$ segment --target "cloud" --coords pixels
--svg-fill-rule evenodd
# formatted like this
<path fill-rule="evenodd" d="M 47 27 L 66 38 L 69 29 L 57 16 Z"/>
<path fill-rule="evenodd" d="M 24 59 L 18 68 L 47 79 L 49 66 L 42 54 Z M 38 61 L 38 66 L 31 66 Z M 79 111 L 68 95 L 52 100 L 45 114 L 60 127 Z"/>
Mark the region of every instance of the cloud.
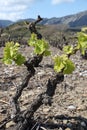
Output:
<path fill-rule="evenodd" d="M 28 13 L 28 12 L 31 7 L 31 5 L 32 5 L 36 2 L 44 2 L 47 0 L 0 0 L 0 19 L 6 19 L 15 21 L 16 20 L 25 18 Z M 49 0 L 53 2 L 51 3 L 55 5 L 60 3 L 63 2 L 71 2 L 75 0 Z"/>
<path fill-rule="evenodd" d="M 36 1 L 40 1 L 38 0 L 0 0 L 0 19 L 8 19 L 12 20 L 21 19 L 23 17 L 23 13 L 28 9 L 29 9 L 32 3 Z"/>
<path fill-rule="evenodd" d="M 59 4 L 65 2 L 74 2 L 76 0 L 52 0 L 52 4 L 57 5 L 55 4 Z"/>

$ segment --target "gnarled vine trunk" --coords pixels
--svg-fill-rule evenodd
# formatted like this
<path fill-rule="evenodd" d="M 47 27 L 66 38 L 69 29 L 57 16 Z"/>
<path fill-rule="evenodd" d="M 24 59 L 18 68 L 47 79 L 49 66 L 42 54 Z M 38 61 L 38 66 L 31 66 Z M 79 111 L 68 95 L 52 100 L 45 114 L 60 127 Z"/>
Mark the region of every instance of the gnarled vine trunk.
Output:
<path fill-rule="evenodd" d="M 18 86 L 14 96 L 13 97 L 11 101 L 12 109 L 12 111 L 11 116 L 13 117 L 12 120 L 16 123 L 17 123 L 15 130 L 31 130 L 31 129 L 35 123 L 34 119 L 33 118 L 34 113 L 37 111 L 42 104 L 47 104 L 51 105 L 52 104 L 51 100 L 53 96 L 55 93 L 55 91 L 57 84 L 61 83 L 64 79 L 64 75 L 62 73 L 56 74 L 49 79 L 48 78 L 47 86 L 46 84 L 47 90 L 44 92 L 43 92 L 37 96 L 37 98 L 32 102 L 34 103 L 31 103 L 30 107 L 26 110 L 22 112 L 21 111 L 19 103 L 19 101 L 18 101 L 25 87 L 27 87 L 28 84 L 31 77 L 34 76 L 35 72 L 35 67 L 38 67 L 39 63 L 42 61 L 43 57 L 43 55 L 37 55 L 32 58 L 30 58 L 23 64 L 25 65 L 27 69 L 27 73 L 25 75 L 21 85 Z M 38 18 L 35 22 L 31 22 L 29 25 L 30 32 L 32 33 L 36 33 L 38 39 L 41 39 L 42 37 L 42 35 L 37 32 L 36 27 L 35 27 L 37 23 L 41 21 L 42 19 L 39 15 Z M 7 123 L 3 123 L 0 128 L 4 128 L 2 127 Z"/>

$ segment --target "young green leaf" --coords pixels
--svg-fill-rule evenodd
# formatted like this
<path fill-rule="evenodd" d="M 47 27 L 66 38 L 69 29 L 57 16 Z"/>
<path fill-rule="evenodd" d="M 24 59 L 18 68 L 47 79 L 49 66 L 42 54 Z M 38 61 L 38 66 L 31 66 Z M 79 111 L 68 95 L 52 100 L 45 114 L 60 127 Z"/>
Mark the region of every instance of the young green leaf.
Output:
<path fill-rule="evenodd" d="M 83 55 L 84 55 L 86 50 L 87 50 L 87 34 L 83 32 L 79 32 L 81 33 L 78 33 L 78 41 L 77 48 L 80 49 L 80 50 L 82 54 Z"/>
<path fill-rule="evenodd" d="M 64 45 L 63 50 L 65 53 L 66 54 L 73 54 L 74 48 L 73 50 L 73 46 L 67 45 L 69 46 L 65 46 Z"/>
<path fill-rule="evenodd" d="M 48 42 L 43 39 L 37 39 L 36 34 L 32 34 L 30 40 L 28 42 L 29 45 L 34 47 L 34 53 L 38 55 L 42 55 L 43 53 L 43 56 L 47 56 L 51 55 L 51 52 L 49 50 L 49 46 Z"/>
<path fill-rule="evenodd" d="M 12 40 L 11 42 L 7 42 L 5 47 L 4 50 L 4 55 L 2 60 L 4 63 L 5 64 L 12 64 L 13 60 L 17 65 L 20 65 L 24 63 L 25 61 L 25 57 L 23 56 L 18 52 L 19 48 L 20 45 L 18 43 L 14 43 Z"/>
<path fill-rule="evenodd" d="M 62 58 L 60 56 L 56 56 L 52 59 L 54 59 L 54 70 L 57 72 L 61 72 L 63 70 L 64 66 Z"/>
<path fill-rule="evenodd" d="M 65 66 L 63 72 L 65 74 L 70 74 L 75 70 L 75 66 L 73 62 L 69 59 L 67 59 L 65 63 Z"/>
<path fill-rule="evenodd" d="M 15 63 L 18 65 L 22 65 L 25 61 L 25 57 L 23 56 L 19 53 L 18 53 L 15 59 Z"/>
<path fill-rule="evenodd" d="M 74 71 L 75 67 L 73 63 L 67 56 L 68 55 L 60 55 L 62 56 L 58 56 L 54 57 L 54 69 L 57 73 L 62 72 L 64 74 L 70 74 Z"/>
<path fill-rule="evenodd" d="M 32 33 L 32 34 L 29 40 L 28 41 L 28 45 L 33 46 L 34 47 L 37 41 L 37 37 L 36 34 Z"/>

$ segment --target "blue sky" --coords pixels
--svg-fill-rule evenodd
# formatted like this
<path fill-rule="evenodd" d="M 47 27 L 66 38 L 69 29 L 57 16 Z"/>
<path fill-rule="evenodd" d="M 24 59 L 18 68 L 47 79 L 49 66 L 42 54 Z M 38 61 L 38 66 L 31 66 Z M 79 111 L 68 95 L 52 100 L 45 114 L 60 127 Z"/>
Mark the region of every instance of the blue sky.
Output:
<path fill-rule="evenodd" d="M 0 0 L 0 19 L 6 19 L 14 21 L 19 19 L 30 18 L 36 18 L 38 14 L 42 16 L 40 17 L 47 18 L 56 17 L 60 17 L 68 15 L 73 14 L 87 10 L 87 0 Z"/>

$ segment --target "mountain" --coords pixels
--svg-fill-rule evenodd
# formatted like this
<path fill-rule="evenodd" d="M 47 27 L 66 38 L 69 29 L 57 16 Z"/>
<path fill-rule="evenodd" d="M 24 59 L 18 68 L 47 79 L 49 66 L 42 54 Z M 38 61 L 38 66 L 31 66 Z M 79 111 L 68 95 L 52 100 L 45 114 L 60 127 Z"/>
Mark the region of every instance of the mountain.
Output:
<path fill-rule="evenodd" d="M 82 11 L 84 12 L 80 12 L 76 14 L 70 15 L 69 15 L 62 17 L 56 18 L 58 17 L 48 18 L 43 18 L 43 19 L 40 23 L 40 24 L 45 25 L 63 25 L 61 24 L 66 25 L 70 27 L 78 27 L 87 26 L 87 11 Z M 29 22 L 30 21 L 31 22 L 35 20 L 36 19 L 32 19 L 28 18 L 30 19 L 23 19 Z M 18 21 L 22 21 L 24 20 L 20 20 Z"/>
<path fill-rule="evenodd" d="M 31 22 L 35 20 L 35 19 L 30 18 L 28 19 L 22 19 L 18 20 L 15 22 L 8 20 L 0 20 L 0 28 L 8 27 L 8 26 L 19 22 L 26 21 Z"/>
<path fill-rule="evenodd" d="M 1 28 L 6 27 L 14 23 L 15 22 L 13 22 L 9 20 L 0 20 L 0 26 Z"/>
<path fill-rule="evenodd" d="M 49 18 L 43 18 L 43 20 L 44 21 L 40 22 L 40 24 L 45 25 L 58 25 L 62 24 L 66 25 L 70 27 L 78 27 L 87 26 L 87 11 L 82 11 L 84 12 L 76 13 L 78 14 L 68 15 L 63 17 L 57 18 L 55 17 L 47 19 Z M 0 27 L 6 27 L 14 23 L 15 22 L 13 22 L 9 20 L 0 20 Z M 16 21 L 18 22 L 25 21 L 25 20 L 29 22 L 30 21 L 31 22 L 35 20 L 35 19 L 30 18 L 28 19 L 24 19 Z"/>
<path fill-rule="evenodd" d="M 65 24 L 70 26 L 71 27 L 85 26 L 86 25 L 87 27 L 87 11 L 83 11 L 85 12 L 81 12 L 73 15 L 69 15 L 64 17 L 56 18 L 57 17 L 49 18 L 51 19 L 45 18 L 41 23 L 41 24 L 46 25 L 59 24 Z"/>

